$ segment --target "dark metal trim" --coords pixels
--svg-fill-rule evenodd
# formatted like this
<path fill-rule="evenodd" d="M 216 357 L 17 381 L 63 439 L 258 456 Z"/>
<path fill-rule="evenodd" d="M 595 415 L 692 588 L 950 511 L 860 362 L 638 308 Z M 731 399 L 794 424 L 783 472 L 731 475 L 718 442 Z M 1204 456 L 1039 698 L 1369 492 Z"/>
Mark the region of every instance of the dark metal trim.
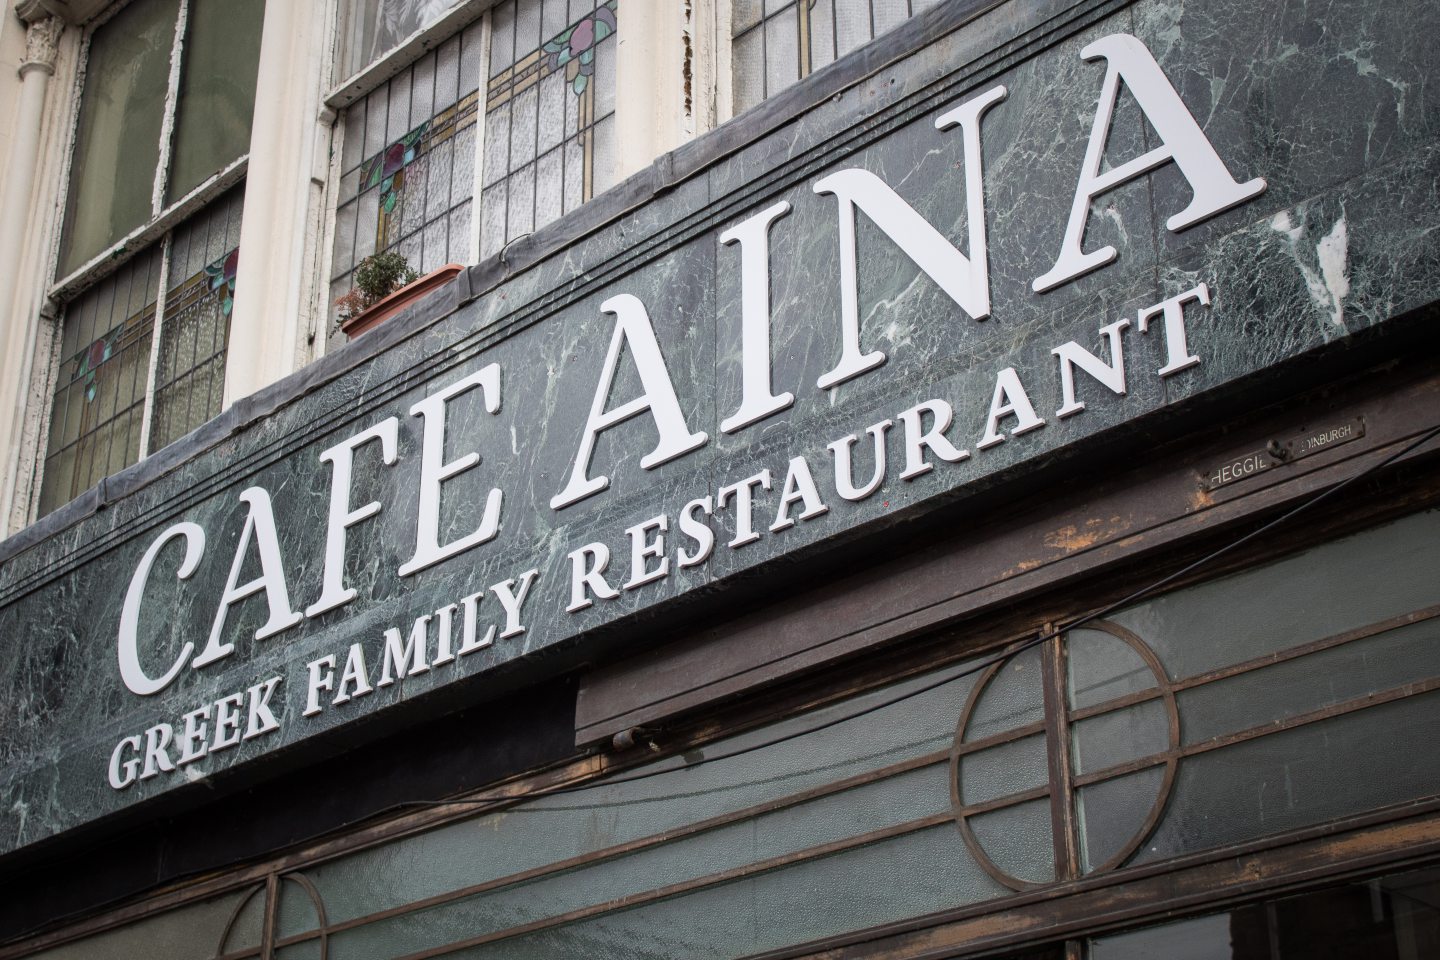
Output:
<path fill-rule="evenodd" d="M 1046 730 L 1047 758 L 1049 773 L 1052 834 L 1054 853 L 1055 880 L 1068 880 L 1080 874 L 1080 859 L 1078 847 L 1078 829 L 1072 781 L 1071 726 L 1067 693 L 1068 679 L 1068 659 L 1066 645 L 1056 636 L 1041 646 L 1041 676 Z M 1046 634 L 1053 633 L 1054 625 L 1046 624 Z"/>
<path fill-rule="evenodd" d="M 1440 856 L 1440 798 L 1422 803 L 1409 804 L 1253 842 L 1185 856 L 1168 862 L 1090 876 L 1013 896 L 999 903 L 990 901 L 793 948 L 753 955 L 748 960 L 935 960 L 986 955 L 1063 938 L 1100 933 L 1155 920 L 1222 909 L 1246 901 L 1421 863 Z"/>

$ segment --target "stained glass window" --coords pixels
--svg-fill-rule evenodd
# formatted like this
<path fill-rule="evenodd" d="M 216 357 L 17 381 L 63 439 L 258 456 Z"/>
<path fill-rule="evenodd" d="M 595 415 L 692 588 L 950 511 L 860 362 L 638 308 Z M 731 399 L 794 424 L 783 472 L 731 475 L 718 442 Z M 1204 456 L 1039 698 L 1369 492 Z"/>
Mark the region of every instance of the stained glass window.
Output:
<path fill-rule="evenodd" d="M 41 515 L 63 505 L 108 476 L 189 432 L 221 411 L 230 312 L 234 295 L 244 185 L 233 189 L 176 228 L 171 234 L 72 301 L 65 311 L 39 506 Z M 167 290 L 162 303 L 158 297 L 162 284 Z M 162 261 L 169 265 L 162 280 Z"/>
<path fill-rule="evenodd" d="M 42 514 L 61 506 L 95 484 L 216 415 L 221 409 L 230 312 L 234 293 L 243 187 L 238 185 L 192 214 L 178 203 L 202 187 L 214 192 L 223 171 L 230 182 L 244 176 L 239 161 L 248 153 L 265 0 L 131 0 L 94 28 L 87 39 L 85 68 L 56 274 L 64 286 L 64 315 L 38 507 Z M 116 271 L 108 265 L 145 226 L 169 230 Z"/>
<path fill-rule="evenodd" d="M 543 226 L 609 187 L 615 179 L 615 42 L 617 0 L 597 4 L 592 0 L 507 0 L 494 8 L 487 97 L 480 256 L 496 254 L 506 242 Z"/>
<path fill-rule="evenodd" d="M 941 0 L 732 0 L 732 53 L 734 112 L 738 113 L 753 106 L 926 9 L 937 5 Z"/>
<path fill-rule="evenodd" d="M 331 302 L 350 291 L 353 268 L 366 255 L 396 249 L 422 274 L 451 262 L 470 262 L 479 92 L 482 22 L 477 21 L 427 54 L 346 111 L 331 277 Z"/>
<path fill-rule="evenodd" d="M 230 318 L 235 293 L 243 190 L 237 190 L 178 228 L 171 237 L 167 285 L 154 388 L 154 401 L 148 448 L 156 451 L 213 417 L 221 410 Z"/>
<path fill-rule="evenodd" d="M 160 251 L 158 247 L 135 258 L 68 305 L 63 328 L 40 501 L 40 513 L 47 513 L 139 458 L 142 416 L 160 272 Z"/>

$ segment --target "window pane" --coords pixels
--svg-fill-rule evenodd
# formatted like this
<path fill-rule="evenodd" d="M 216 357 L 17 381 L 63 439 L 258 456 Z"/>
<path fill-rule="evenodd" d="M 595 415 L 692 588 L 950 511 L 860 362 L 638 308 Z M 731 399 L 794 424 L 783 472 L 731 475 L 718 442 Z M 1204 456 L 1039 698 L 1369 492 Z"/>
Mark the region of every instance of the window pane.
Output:
<path fill-rule="evenodd" d="M 457 0 L 350 0 L 350 23 L 345 62 L 346 76 L 356 73 L 399 45 L 411 35 L 439 19 L 447 10 L 456 5 Z"/>
<path fill-rule="evenodd" d="M 1308 960 L 1357 957 L 1420 960 L 1440 954 L 1440 873 L 1431 868 L 1242 907 L 1232 911 L 1089 940 L 1086 953 L 1089 960 L 1139 960 L 1166 956 L 1172 960 Z"/>
<path fill-rule="evenodd" d="M 174 231 L 156 375 L 154 412 L 149 442 L 151 452 L 160 449 L 220 413 L 230 317 L 234 297 L 243 193 L 243 187 L 237 188 Z"/>
<path fill-rule="evenodd" d="M 454 957 L 554 960 L 636 957 L 736 957 L 1001 896 L 1007 892 L 975 860 L 952 819 L 949 752 L 959 712 L 976 680 L 951 669 L 764 727 L 704 749 L 711 756 L 752 745 L 756 749 L 681 771 L 678 759 L 657 760 L 652 778 L 600 784 L 582 794 L 536 799 L 503 813 L 491 813 L 339 857 L 307 871 L 334 925 L 328 945 L 332 958 L 397 956 L 465 941 L 489 941 L 453 951 Z M 1048 805 L 1043 801 L 989 815 L 975 826 L 1016 869 L 1053 875 Z M 822 727 L 796 739 L 776 739 L 814 725 Z M 907 688 L 914 696 L 885 703 Z M 866 706 L 874 713 L 845 717 Z"/>
<path fill-rule="evenodd" d="M 482 203 L 481 257 L 493 255 L 507 242 L 537 229 L 607 188 L 614 181 L 615 155 L 612 120 L 615 100 L 615 41 L 617 0 L 598 5 L 534 47 L 540 24 L 557 22 L 559 6 L 551 0 L 509 0 L 494 9 L 495 38 L 486 97 L 485 194 Z"/>
<path fill-rule="evenodd" d="M 95 31 L 91 41 L 77 130 L 59 272 L 66 275 L 150 218 L 178 0 L 137 0 Z"/>
<path fill-rule="evenodd" d="M 731 7 L 732 76 L 733 108 L 737 114 L 755 105 L 904 22 L 939 0 L 763 0 L 733 0 Z"/>
<path fill-rule="evenodd" d="M 416 271 L 471 259 L 468 230 L 462 235 L 448 228 L 454 211 L 473 197 L 476 124 L 479 117 L 479 69 L 465 66 L 481 52 L 478 21 L 405 69 L 346 112 L 344 157 L 331 270 L 332 303 L 350 291 L 354 268 L 365 256 L 398 249 Z"/>
<path fill-rule="evenodd" d="M 33 960 L 105 960 L 118 957 L 143 957 L 147 960 L 208 960 L 228 946 L 234 948 L 238 942 L 236 937 L 225 938 L 226 926 L 244 894 L 236 892 L 150 917 L 33 955 Z"/>
<path fill-rule="evenodd" d="M 265 0 L 191 0 L 182 62 L 168 200 L 177 200 L 248 151 Z"/>
<path fill-rule="evenodd" d="M 68 305 L 64 319 L 63 346 L 56 379 L 39 512 L 47 513 L 75 498 L 105 476 L 138 459 L 140 422 L 149 361 L 159 273 L 159 247 L 139 256 Z"/>

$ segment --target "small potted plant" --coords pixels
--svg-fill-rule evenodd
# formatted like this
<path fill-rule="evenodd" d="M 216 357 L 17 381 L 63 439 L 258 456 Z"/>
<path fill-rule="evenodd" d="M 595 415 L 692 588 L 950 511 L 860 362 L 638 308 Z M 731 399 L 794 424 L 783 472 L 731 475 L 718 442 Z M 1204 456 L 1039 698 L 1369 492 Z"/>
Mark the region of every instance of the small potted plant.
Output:
<path fill-rule="evenodd" d="M 455 277 L 464 267 L 459 264 L 449 264 L 422 277 L 409 264 L 405 256 L 397 251 L 387 251 L 365 257 L 357 265 L 353 275 L 354 287 L 337 301 L 339 327 L 351 340 L 399 312 L 407 306 Z"/>

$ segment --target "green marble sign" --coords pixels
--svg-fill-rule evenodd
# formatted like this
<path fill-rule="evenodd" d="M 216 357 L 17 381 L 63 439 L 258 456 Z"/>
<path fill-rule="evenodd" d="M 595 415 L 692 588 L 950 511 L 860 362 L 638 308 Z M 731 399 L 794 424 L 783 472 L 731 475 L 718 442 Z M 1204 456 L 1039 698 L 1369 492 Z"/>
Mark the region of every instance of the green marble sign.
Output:
<path fill-rule="evenodd" d="M 211 778 L 236 782 L 510 685 L 576 666 L 605 630 L 926 512 L 1221 391 L 1434 302 L 1440 290 L 1436 128 L 1440 89 L 1430 45 L 1414 29 L 1418 4 L 1252 4 L 1221 0 L 1102 2 L 1010 0 L 867 74 L 872 59 L 850 58 L 797 89 L 835 92 L 744 118 L 656 165 L 685 172 L 643 203 L 627 185 L 593 203 L 610 221 L 517 269 L 483 263 L 454 291 L 261 395 L 154 461 L 136 466 L 77 504 L 6 545 L 1 570 L 0 851 L 16 848 Z M 948 24 L 944 8 L 911 31 Z"/>

